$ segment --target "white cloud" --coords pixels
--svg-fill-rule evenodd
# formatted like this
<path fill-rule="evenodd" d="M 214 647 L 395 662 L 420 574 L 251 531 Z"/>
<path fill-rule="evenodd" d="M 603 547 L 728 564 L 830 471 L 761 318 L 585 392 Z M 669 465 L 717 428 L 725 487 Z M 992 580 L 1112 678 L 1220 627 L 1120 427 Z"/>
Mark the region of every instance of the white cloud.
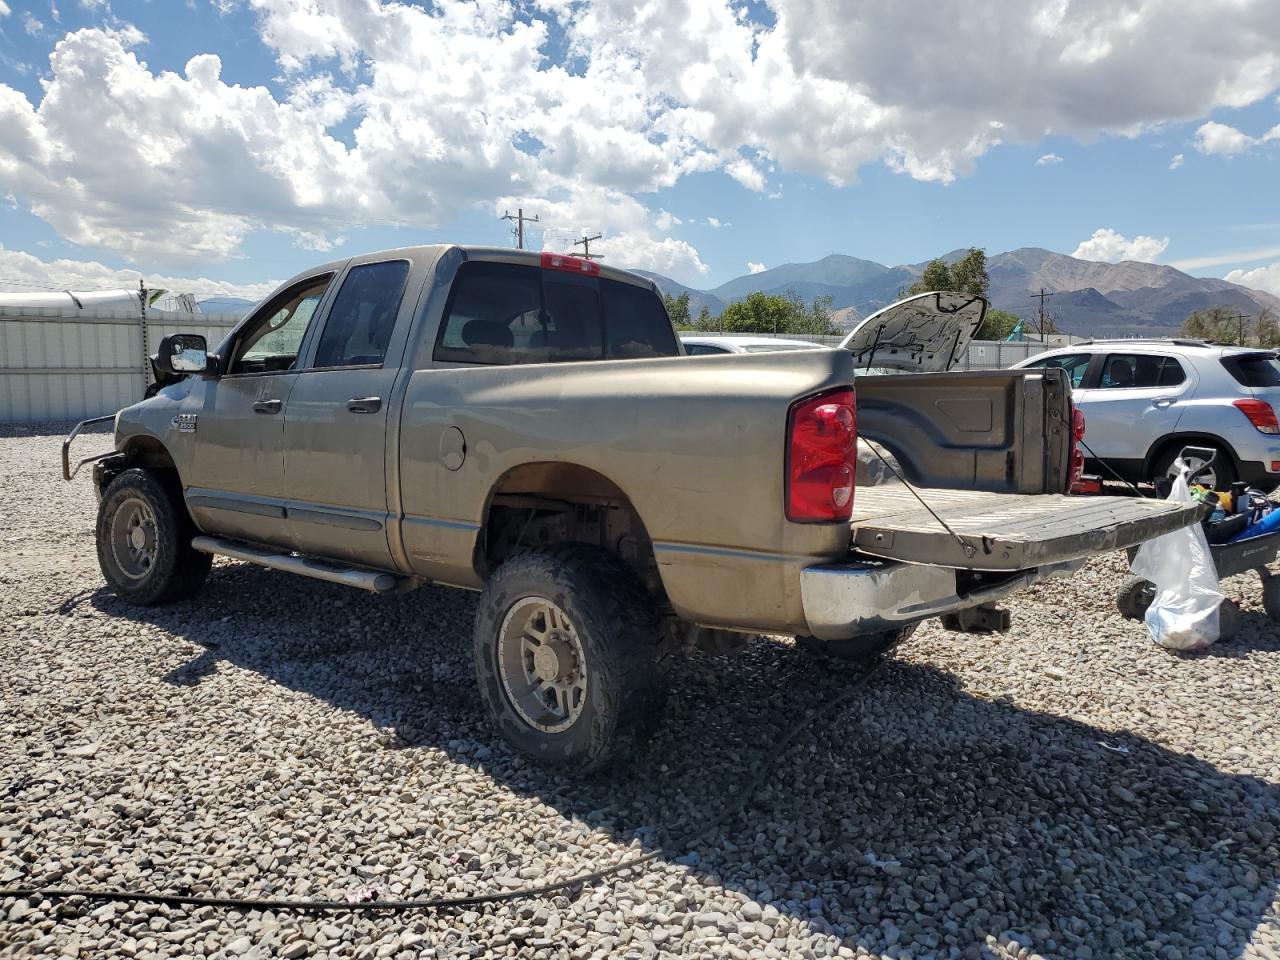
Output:
<path fill-rule="evenodd" d="M 1169 164 L 1169 170 L 1175 170 L 1181 167 L 1184 161 L 1184 156 L 1181 152 L 1173 156 Z"/>
<path fill-rule="evenodd" d="M 27 34 L 33 37 L 39 37 L 44 31 L 44 24 L 27 10 L 23 15 L 23 22 L 24 28 Z"/>
<path fill-rule="evenodd" d="M 710 227 L 717 229 L 721 227 L 721 222 L 718 218 L 712 217 L 707 217 L 706 222 Z"/>
<path fill-rule="evenodd" d="M 1228 281 L 1252 288 L 1264 291 L 1280 296 L 1280 261 L 1266 266 L 1260 267 L 1246 271 L 1238 269 L 1230 271 L 1224 278 Z"/>
<path fill-rule="evenodd" d="M 1042 166 L 1056 164 L 1063 162 L 1063 158 L 1055 153 L 1050 153 L 1040 156 L 1035 163 L 1036 166 Z"/>
<path fill-rule="evenodd" d="M 1189 270 L 1230 264 L 1255 262 L 1280 256 L 1280 246 L 1272 245 L 1264 247 L 1241 251 L 1229 252 L 1171 261 L 1170 265 L 1181 270 Z M 1257 225 L 1245 225 L 1245 230 L 1256 226 L 1269 230 L 1276 229 L 1274 225 L 1261 224 Z"/>
<path fill-rule="evenodd" d="M 755 274 L 763 272 L 767 269 L 764 263 L 747 261 L 747 268 L 750 274 Z"/>
<path fill-rule="evenodd" d="M 29 292 L 34 293 L 68 289 L 80 292 L 114 289 L 136 289 L 141 277 L 151 289 L 164 289 L 174 293 L 193 293 L 200 299 L 212 296 L 240 297 L 256 301 L 274 289 L 276 281 L 248 284 L 238 284 L 201 277 L 179 276 L 112 268 L 95 261 L 65 259 L 45 260 L 25 252 L 6 249 L 0 245 L 0 274 L 6 281 L 0 291 L 7 294 Z"/>
<path fill-rule="evenodd" d="M 670 230 L 672 226 L 680 225 L 684 222 L 679 218 L 664 209 L 661 209 L 654 221 L 655 226 L 662 231 Z"/>
<path fill-rule="evenodd" d="M 1072 254 L 1076 258 L 1095 261 L 1114 262 L 1133 260 L 1152 262 L 1166 249 L 1169 243 L 1169 238 L 1159 238 L 1143 235 L 1139 235 L 1130 239 L 1111 228 L 1100 228 L 1087 240 L 1081 242 Z"/>
<path fill-rule="evenodd" d="M 0 186 L 69 239 L 128 257 L 206 260 L 238 255 L 246 234 L 263 229 L 330 242 L 352 225 L 395 222 L 437 228 L 513 194 L 541 207 L 570 203 L 612 237 L 644 237 L 631 248 L 655 256 L 679 249 L 688 270 L 702 260 L 661 234 L 667 229 L 636 198 L 673 185 L 690 174 L 719 170 L 750 190 L 773 196 L 782 173 L 812 174 L 837 184 L 855 181 L 860 166 L 878 161 L 919 180 L 951 181 L 999 142 L 1038 143 L 1047 133 L 1088 139 L 1106 133 L 1130 136 L 1162 123 L 1203 117 L 1216 107 L 1243 107 L 1280 87 L 1276 4 L 1215 0 L 1078 0 L 1037 5 L 989 0 L 915 0 L 873 5 L 856 0 L 773 0 L 771 26 L 750 22 L 724 0 L 533 0 L 437 0 L 428 7 L 377 0 L 246 0 L 283 73 L 275 88 L 237 86 L 211 54 L 194 57 L 180 73 L 150 69 L 138 56 L 145 39 L 130 26 L 68 33 L 54 48 L 38 103 L 0 84 Z M 911 58 L 883 38 L 911 36 Z M 551 59 L 565 36 L 570 66 Z M 327 132 L 341 124 L 346 142 Z M 587 211 L 585 197 L 605 203 Z"/>
<path fill-rule="evenodd" d="M 11 10 L 5 0 L 0 0 L 0 17 L 6 17 L 11 14 Z"/>
<path fill-rule="evenodd" d="M 1215 121 L 1210 121 L 1197 128 L 1194 144 L 1195 148 L 1202 153 L 1232 156 L 1239 154 L 1270 141 L 1280 140 L 1280 123 L 1261 135 L 1256 137 L 1249 135 L 1238 129 Z"/>

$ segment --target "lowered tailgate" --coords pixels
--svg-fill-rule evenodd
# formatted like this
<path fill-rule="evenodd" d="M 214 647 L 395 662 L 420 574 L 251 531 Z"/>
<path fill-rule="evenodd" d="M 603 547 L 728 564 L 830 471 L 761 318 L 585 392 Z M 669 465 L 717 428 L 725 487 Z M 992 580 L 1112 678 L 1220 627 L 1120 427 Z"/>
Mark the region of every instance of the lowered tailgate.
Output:
<path fill-rule="evenodd" d="M 1130 546 L 1197 522 L 1205 509 L 1201 505 L 1126 497 L 1076 497 L 1048 494 L 1026 495 L 965 490 L 919 489 L 919 494 L 955 534 L 947 531 L 900 483 L 857 489 L 852 520 L 852 546 L 863 553 L 906 562 L 978 570 L 1005 571 L 1023 570 L 1079 559 Z"/>

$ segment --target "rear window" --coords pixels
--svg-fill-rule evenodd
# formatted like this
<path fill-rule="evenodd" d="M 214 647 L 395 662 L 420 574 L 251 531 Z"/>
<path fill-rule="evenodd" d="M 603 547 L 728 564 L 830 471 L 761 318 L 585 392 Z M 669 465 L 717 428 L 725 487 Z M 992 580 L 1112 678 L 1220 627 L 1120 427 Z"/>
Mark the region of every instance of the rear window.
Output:
<path fill-rule="evenodd" d="M 1276 354 L 1265 353 L 1224 356 L 1221 361 L 1223 365 L 1240 384 L 1252 388 L 1259 388 L 1280 386 L 1280 362 L 1276 362 Z"/>
<path fill-rule="evenodd" d="M 674 356 L 679 353 L 673 329 L 658 295 L 629 283 L 514 264 L 472 262 L 461 265 L 455 278 L 433 355 L 439 361 L 497 365 Z"/>

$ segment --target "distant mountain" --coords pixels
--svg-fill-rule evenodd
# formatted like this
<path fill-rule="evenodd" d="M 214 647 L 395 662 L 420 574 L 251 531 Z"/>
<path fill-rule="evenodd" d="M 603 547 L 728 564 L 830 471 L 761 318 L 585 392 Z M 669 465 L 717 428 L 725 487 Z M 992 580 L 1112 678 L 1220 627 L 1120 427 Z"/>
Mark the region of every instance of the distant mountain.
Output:
<path fill-rule="evenodd" d="M 1214 278 L 1194 278 L 1170 266 L 1134 261 L 1111 263 L 1082 260 L 1040 248 L 1022 248 L 988 257 L 992 305 L 1030 320 L 1040 307 L 1033 295 L 1046 291 L 1045 308 L 1062 331 L 1084 335 L 1168 335 L 1176 331 L 1191 312 L 1219 305 L 1253 315 L 1266 306 L 1280 314 L 1280 298 Z M 838 323 L 845 326 L 893 301 L 920 276 L 926 262 L 891 267 L 871 261 L 835 254 L 811 263 L 792 263 L 739 277 L 708 291 L 698 291 L 657 274 L 640 271 L 654 280 L 662 291 L 677 296 L 687 290 L 694 315 L 705 305 L 716 315 L 729 303 L 755 291 L 779 295 L 791 289 L 808 301 L 817 296 L 831 296 Z M 967 251 L 955 250 L 941 256 L 950 263 L 958 259 Z"/>

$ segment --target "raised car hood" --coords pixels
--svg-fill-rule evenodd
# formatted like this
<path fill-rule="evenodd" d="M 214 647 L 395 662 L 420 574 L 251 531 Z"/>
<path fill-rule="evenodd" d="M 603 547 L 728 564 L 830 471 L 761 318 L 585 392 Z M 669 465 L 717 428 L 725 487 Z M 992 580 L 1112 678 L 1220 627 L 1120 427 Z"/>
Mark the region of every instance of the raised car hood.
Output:
<path fill-rule="evenodd" d="M 883 368 L 913 372 L 946 372 L 961 358 L 981 324 L 987 308 L 987 301 L 981 297 L 949 292 L 930 292 L 909 297 L 888 306 L 862 320 L 839 346 L 854 353 L 855 370 Z"/>

